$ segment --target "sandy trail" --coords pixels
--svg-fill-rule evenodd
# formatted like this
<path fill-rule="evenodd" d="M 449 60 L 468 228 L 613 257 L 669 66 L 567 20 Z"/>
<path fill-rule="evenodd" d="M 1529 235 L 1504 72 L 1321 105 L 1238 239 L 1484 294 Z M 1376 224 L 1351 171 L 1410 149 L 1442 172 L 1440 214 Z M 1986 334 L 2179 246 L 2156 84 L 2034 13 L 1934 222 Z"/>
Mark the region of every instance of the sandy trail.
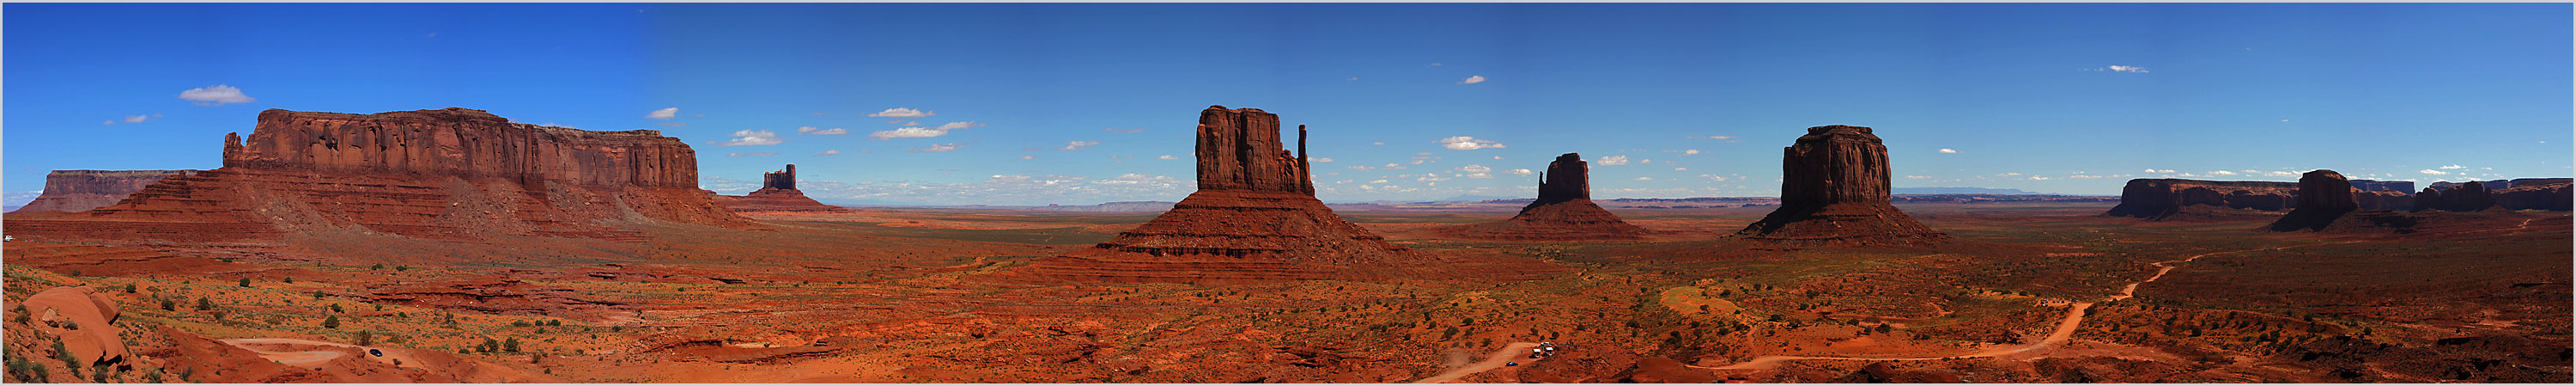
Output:
<path fill-rule="evenodd" d="M 245 338 L 241 339 L 223 339 L 219 342 L 252 351 L 267 359 L 273 360 L 285 365 L 301 367 L 315 367 L 322 363 L 345 356 L 344 352 L 334 351 L 292 351 L 272 350 L 250 345 L 269 344 L 310 345 L 337 347 L 356 347 L 337 343 L 285 338 Z"/>
<path fill-rule="evenodd" d="M 1491 354 L 1483 361 L 1460 367 L 1413 383 L 1444 383 L 1454 381 L 1465 376 L 1501 367 L 1516 358 L 1527 355 L 1529 348 L 1538 347 L 1538 343 L 1522 342 L 1516 342 L 1507 345 Z"/>
<path fill-rule="evenodd" d="M 1953 355 L 1909 357 L 1836 357 L 1814 356 L 1765 356 L 1727 366 L 1713 367 L 1690 365 L 1684 367 L 1717 370 L 1764 369 L 1777 366 L 1781 362 L 1793 360 L 1852 360 L 1875 361 L 1915 361 L 1963 358 L 1991 357 L 2022 353 L 2061 344 L 2069 340 L 2078 329 L 2087 311 L 2096 302 L 2079 302 L 2070 304 L 2066 315 L 2051 334 L 2041 341 L 2023 345 L 1994 347 L 1983 350 Z M 2152 263 L 2158 268 L 2155 274 L 2142 281 L 2125 285 L 2119 294 L 2106 297 L 2103 301 L 2121 300 L 2131 298 L 2140 285 L 2158 280 L 2176 268 L 2176 264 L 2191 262 L 2203 257 L 2220 254 L 2259 251 L 2276 251 L 2291 248 L 2357 242 L 2357 241 L 2205 253 L 2173 261 Z"/>

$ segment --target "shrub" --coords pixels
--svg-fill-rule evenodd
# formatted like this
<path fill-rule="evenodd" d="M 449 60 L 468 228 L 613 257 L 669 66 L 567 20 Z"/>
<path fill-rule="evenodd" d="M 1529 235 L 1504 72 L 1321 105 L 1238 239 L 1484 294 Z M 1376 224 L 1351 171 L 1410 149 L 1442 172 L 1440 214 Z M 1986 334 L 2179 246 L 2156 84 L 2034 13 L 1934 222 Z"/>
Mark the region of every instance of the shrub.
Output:
<path fill-rule="evenodd" d="M 247 288 L 252 287 L 250 278 L 241 278 L 238 282 L 238 286 Z"/>
<path fill-rule="evenodd" d="M 340 322 L 336 315 L 326 316 L 326 318 L 321 325 L 326 328 L 336 329 L 340 326 Z"/>
<path fill-rule="evenodd" d="M 201 311 L 210 310 L 214 308 L 208 297 L 201 297 L 196 301 L 195 309 Z"/>

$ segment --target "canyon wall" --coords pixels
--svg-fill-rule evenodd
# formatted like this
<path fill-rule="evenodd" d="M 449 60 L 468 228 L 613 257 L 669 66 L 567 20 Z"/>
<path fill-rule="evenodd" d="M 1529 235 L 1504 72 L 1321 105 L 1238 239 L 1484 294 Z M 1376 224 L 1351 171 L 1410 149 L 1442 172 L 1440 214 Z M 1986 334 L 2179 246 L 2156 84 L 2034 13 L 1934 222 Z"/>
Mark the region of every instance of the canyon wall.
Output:
<path fill-rule="evenodd" d="M 41 195 L 16 211 L 25 212 L 55 211 L 60 212 L 79 212 L 115 204 L 144 187 L 168 177 L 194 175 L 198 170 L 56 170 L 49 173 Z"/>

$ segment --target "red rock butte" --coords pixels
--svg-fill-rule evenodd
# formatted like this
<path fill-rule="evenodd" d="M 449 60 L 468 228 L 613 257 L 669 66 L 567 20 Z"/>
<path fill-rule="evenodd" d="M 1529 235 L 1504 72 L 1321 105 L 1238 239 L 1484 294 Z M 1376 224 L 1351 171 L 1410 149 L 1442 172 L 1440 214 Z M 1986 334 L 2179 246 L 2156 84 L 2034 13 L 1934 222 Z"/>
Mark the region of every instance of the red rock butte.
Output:
<path fill-rule="evenodd" d="M 820 203 L 804 195 L 796 187 L 796 165 L 789 164 L 779 171 L 765 172 L 763 176 L 763 187 L 742 196 L 716 196 L 716 201 L 737 212 L 848 212 L 847 208 Z"/>
<path fill-rule="evenodd" d="M 1782 185 L 1782 206 L 1758 221 L 1735 233 L 1737 237 L 1794 246 L 1863 246 L 1920 244 L 1948 240 L 1948 236 L 1925 226 L 1891 205 L 1890 176 L 1886 148 L 1869 127 L 1833 125 L 1814 127 L 1784 150 L 1784 177 Z"/>
<path fill-rule="evenodd" d="M 1189 282 L 1210 283 L 1318 279 L 1366 279 L 1387 277 L 1394 271 L 1419 267 L 1424 258 L 1338 216 L 1315 197 L 1309 167 L 1303 156 L 1304 128 L 1299 126 L 1299 153 L 1284 151 L 1278 116 L 1256 109 L 1231 109 L 1214 105 L 1202 111 L 1196 131 L 1198 190 L 1158 217 L 1094 247 L 1038 260 L 1033 268 L 1039 275 L 1064 280 L 1131 282 Z"/>
<path fill-rule="evenodd" d="M 1553 160 L 1542 175 L 1537 198 L 1512 218 L 1500 221 L 1439 228 L 1437 233 L 1458 237 L 1503 240 L 1538 241 L 1605 240 L 1638 239 L 1649 233 L 1643 228 L 1627 223 L 1589 199 L 1587 163 L 1576 153 L 1566 153 Z"/>
<path fill-rule="evenodd" d="M 2291 211 L 2271 224 L 2269 228 L 2276 231 L 2309 230 L 2322 230 L 2340 218 L 2359 209 L 2356 197 L 2356 190 L 2346 177 L 2335 171 L 2321 169 L 2305 173 L 2298 183 L 2297 206 Z"/>
<path fill-rule="evenodd" d="M 115 204 L 145 187 L 168 177 L 194 175 L 198 170 L 55 170 L 48 174 L 42 194 L 16 212 L 79 212 Z"/>
<path fill-rule="evenodd" d="M 187 241 L 192 242 L 258 240 L 311 232 L 381 233 L 431 239 L 472 240 L 498 235 L 595 238 L 637 242 L 648 236 L 621 228 L 652 221 L 749 228 L 755 224 L 715 204 L 697 184 L 695 151 L 681 141 L 652 130 L 593 131 L 515 123 L 480 110 L 450 109 L 358 114 L 264 110 L 247 142 L 236 133 L 225 135 L 221 168 L 157 181 L 115 204 L 85 212 L 11 215 L 8 233 L 59 238 Z"/>

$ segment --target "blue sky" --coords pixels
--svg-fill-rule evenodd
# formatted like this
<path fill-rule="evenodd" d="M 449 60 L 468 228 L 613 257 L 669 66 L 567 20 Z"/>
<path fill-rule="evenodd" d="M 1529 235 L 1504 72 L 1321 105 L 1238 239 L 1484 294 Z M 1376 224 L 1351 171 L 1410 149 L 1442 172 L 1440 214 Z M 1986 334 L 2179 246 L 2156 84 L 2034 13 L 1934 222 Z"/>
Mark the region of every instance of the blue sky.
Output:
<path fill-rule="evenodd" d="M 1533 195 L 1535 175 L 1556 154 L 1579 151 L 1590 161 L 1599 197 L 1767 196 L 1777 194 L 1781 150 L 1808 126 L 1871 125 L 1888 142 L 1897 187 L 1969 186 L 2113 195 L 2127 179 L 2160 177 L 2291 181 L 2298 172 L 2325 167 L 2359 178 L 2427 181 L 2573 175 L 2569 4 L 864 4 L 713 5 L 699 4 L 9 4 L 5 6 L 5 94 L 0 179 L 14 204 L 32 197 L 49 169 L 214 169 L 224 132 L 249 132 L 263 108 L 360 113 L 457 107 L 483 109 L 518 121 L 599 130 L 659 129 L 696 147 L 706 188 L 734 194 L 756 187 L 759 173 L 798 163 L 808 193 L 826 201 L 949 204 L 1079 204 L 1132 200 L 1176 200 L 1192 190 L 1190 129 L 1208 105 L 1261 108 L 1312 128 L 1320 197 L 1334 202 Z"/>

